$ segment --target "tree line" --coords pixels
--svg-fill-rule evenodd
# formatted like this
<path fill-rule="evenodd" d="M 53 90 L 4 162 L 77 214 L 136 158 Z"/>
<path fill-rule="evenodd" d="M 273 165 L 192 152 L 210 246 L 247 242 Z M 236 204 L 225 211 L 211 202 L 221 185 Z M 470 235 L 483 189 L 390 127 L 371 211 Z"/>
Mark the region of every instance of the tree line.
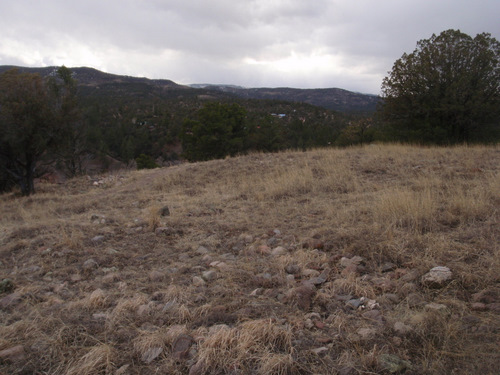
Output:
<path fill-rule="evenodd" d="M 48 77 L 11 70 L 0 75 L 0 191 L 17 184 L 24 196 L 34 192 L 34 178 L 42 173 L 45 165 L 56 166 L 70 176 L 85 172 L 81 161 L 87 156 L 110 155 L 125 162 L 136 161 L 138 168 L 157 167 L 155 160 L 170 160 L 181 158 L 197 161 L 236 155 L 253 150 L 270 152 L 286 149 L 306 150 L 313 147 L 344 146 L 380 141 L 393 141 L 444 145 L 468 142 L 498 142 L 500 135 L 500 43 L 486 32 L 473 38 L 457 30 L 448 30 L 417 43 L 417 48 L 411 53 L 405 53 L 395 63 L 382 84 L 382 102 L 376 113 L 369 115 L 344 114 L 305 104 L 266 100 L 246 100 L 242 99 L 208 100 L 193 96 L 152 97 L 137 85 L 131 95 L 99 95 L 98 90 L 83 96 L 71 71 L 64 66 Z M 175 152 L 180 144 L 183 151 L 179 154 Z"/>

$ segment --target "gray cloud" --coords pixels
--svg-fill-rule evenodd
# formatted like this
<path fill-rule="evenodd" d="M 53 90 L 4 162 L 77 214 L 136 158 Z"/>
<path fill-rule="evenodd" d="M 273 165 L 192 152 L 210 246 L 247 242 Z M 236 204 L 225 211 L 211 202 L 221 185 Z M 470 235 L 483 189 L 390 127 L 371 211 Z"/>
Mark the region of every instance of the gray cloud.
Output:
<path fill-rule="evenodd" d="M 0 64 L 39 66 L 46 65 L 90 66 L 114 73 L 171 79 L 180 83 L 207 82 L 236 84 L 250 86 L 339 87 L 362 92 L 378 93 L 382 79 L 398 57 L 414 49 L 417 41 L 450 28 L 460 29 L 471 35 L 487 31 L 500 40 L 500 27 L 497 20 L 500 8 L 497 0 L 468 1 L 462 0 L 385 0 L 377 2 L 370 0 L 210 0 L 107 0 L 88 0 L 84 1 L 50 0 L 39 2 L 18 0 L 0 3 L 2 17 L 0 47 Z"/>

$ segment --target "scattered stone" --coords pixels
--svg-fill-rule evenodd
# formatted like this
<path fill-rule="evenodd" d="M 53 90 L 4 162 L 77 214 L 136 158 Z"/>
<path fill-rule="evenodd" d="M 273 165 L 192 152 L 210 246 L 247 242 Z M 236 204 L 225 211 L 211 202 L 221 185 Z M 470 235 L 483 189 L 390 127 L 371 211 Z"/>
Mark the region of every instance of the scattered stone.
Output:
<path fill-rule="evenodd" d="M 257 288 L 253 290 L 250 294 L 250 296 L 258 296 L 263 294 L 264 290 L 264 288 Z"/>
<path fill-rule="evenodd" d="M 73 274 L 70 276 L 70 280 L 73 282 L 78 282 L 82 280 L 82 278 L 81 274 Z"/>
<path fill-rule="evenodd" d="M 377 302 L 376 300 L 373 300 L 366 297 L 361 297 L 360 300 L 364 308 L 369 309 L 367 310 L 372 310 L 380 308 L 380 306 Z"/>
<path fill-rule="evenodd" d="M 105 236 L 101 235 L 97 235 L 91 239 L 91 241 L 93 245 L 97 245 L 102 244 L 105 240 Z"/>
<path fill-rule="evenodd" d="M 0 294 L 4 293 L 8 293 L 14 290 L 14 285 L 11 279 L 3 279 L 1 283 L 0 284 Z"/>
<path fill-rule="evenodd" d="M 378 357 L 379 363 L 384 370 L 392 374 L 402 373 L 413 368 L 410 362 L 403 360 L 397 356 L 392 354 L 383 354 Z"/>
<path fill-rule="evenodd" d="M 207 282 L 215 280 L 217 278 L 217 274 L 216 271 L 212 270 L 208 270 L 208 271 L 203 272 L 201 277 L 202 277 L 203 280 Z"/>
<path fill-rule="evenodd" d="M 452 278 L 452 274 L 451 270 L 447 267 L 442 266 L 438 266 L 433 268 L 426 274 L 421 278 L 422 285 L 432 288 L 440 288 L 446 285 Z"/>
<path fill-rule="evenodd" d="M 474 302 L 473 304 L 472 302 L 471 309 L 474 311 L 484 311 L 488 310 L 488 308 L 486 304 L 481 302 Z"/>
<path fill-rule="evenodd" d="M 317 355 L 321 355 L 325 354 L 330 350 L 327 347 L 323 346 L 324 347 L 314 348 L 316 349 L 311 349 L 312 352 Z"/>
<path fill-rule="evenodd" d="M 203 246 L 199 246 L 197 250 L 196 251 L 197 254 L 200 255 L 205 255 L 209 253 L 210 252 L 209 249 Z"/>
<path fill-rule="evenodd" d="M 149 274 L 148 276 L 150 281 L 155 282 L 159 282 L 163 280 L 165 276 L 165 274 L 164 273 L 157 270 L 152 270 Z"/>
<path fill-rule="evenodd" d="M 363 340 L 369 340 L 375 337 L 377 333 L 377 330 L 374 328 L 359 328 L 356 332 L 360 337 Z"/>
<path fill-rule="evenodd" d="M 98 268 L 99 266 L 97 262 L 93 259 L 92 258 L 87 260 L 83 263 L 82 267 L 84 271 L 90 271 Z"/>
<path fill-rule="evenodd" d="M 444 312 L 448 311 L 448 309 L 446 305 L 432 302 L 425 305 L 425 309 L 431 311 L 437 311 Z"/>
<path fill-rule="evenodd" d="M 299 265 L 295 264 L 290 264 L 285 267 L 285 271 L 289 274 L 291 274 L 295 275 L 300 273 L 301 269 L 301 268 Z"/>
<path fill-rule="evenodd" d="M 206 282 L 202 278 L 198 276 L 194 276 L 192 279 L 193 285 L 196 286 L 202 286 L 206 285 Z"/>
<path fill-rule="evenodd" d="M 18 293 L 12 293 L 0 299 L 0 309 L 5 309 L 13 307 L 20 303 L 22 299 L 21 295 Z"/>
<path fill-rule="evenodd" d="M 170 216 L 170 211 L 168 206 L 165 206 L 161 208 L 159 212 L 160 216 L 164 217 L 165 216 Z"/>
<path fill-rule="evenodd" d="M 387 278 L 381 277 L 376 277 L 371 280 L 371 281 L 374 286 L 380 291 L 385 292 L 392 292 L 396 289 L 396 285 L 395 282 Z"/>
<path fill-rule="evenodd" d="M 115 375 L 123 375 L 127 374 L 128 369 L 130 366 L 131 365 L 127 364 L 120 367 L 120 368 L 116 370 Z"/>
<path fill-rule="evenodd" d="M 147 350 L 142 354 L 141 359 L 141 360 L 147 364 L 149 364 L 155 360 L 163 351 L 163 347 L 154 347 Z"/>
<path fill-rule="evenodd" d="M 320 275 L 320 272 L 318 270 L 312 269 L 305 269 L 302 271 L 302 275 L 306 277 L 316 277 Z"/>
<path fill-rule="evenodd" d="M 270 255 L 271 253 L 271 249 L 266 245 L 259 245 L 257 249 L 257 254 L 262 255 Z"/>
<path fill-rule="evenodd" d="M 106 218 L 104 215 L 100 214 L 92 214 L 90 218 L 91 222 L 94 224 L 105 224 L 106 222 Z"/>
<path fill-rule="evenodd" d="M 0 351 L 0 361 L 18 362 L 23 361 L 26 357 L 24 348 L 22 345 L 19 345 Z"/>
<path fill-rule="evenodd" d="M 362 301 L 359 299 L 351 299 L 346 302 L 346 306 L 353 309 L 356 309 L 362 305 Z"/>
<path fill-rule="evenodd" d="M 106 320 L 108 318 L 108 314 L 104 313 L 95 313 L 91 315 L 94 320 Z"/>
<path fill-rule="evenodd" d="M 277 246 L 279 247 L 274 248 L 271 253 L 272 256 L 279 256 L 287 254 L 287 250 L 283 247 L 281 246 Z"/>
<path fill-rule="evenodd" d="M 412 327 L 409 326 L 399 321 L 393 324 L 395 325 L 393 326 L 395 333 L 399 336 L 405 336 L 411 332 L 412 331 L 413 331 Z"/>
<path fill-rule="evenodd" d="M 286 275 L 286 281 L 289 283 L 293 283 L 295 280 L 295 276 L 293 274 L 290 274 Z"/>
<path fill-rule="evenodd" d="M 379 310 L 371 310 L 363 313 L 362 316 L 364 318 L 375 323 L 382 324 L 384 323 L 385 319 Z"/>
<path fill-rule="evenodd" d="M 381 268 L 382 273 L 391 272 L 389 271 L 394 271 L 396 269 L 396 265 L 394 263 L 388 262 L 386 263 L 384 263 Z"/>
<path fill-rule="evenodd" d="M 175 360 L 183 360 L 187 359 L 189 355 L 189 351 L 194 341 L 193 337 L 185 334 L 180 334 L 174 341 L 172 345 L 172 354 Z"/>
<path fill-rule="evenodd" d="M 363 264 L 364 263 L 364 259 L 361 257 L 359 256 L 355 256 L 351 258 L 343 257 L 340 260 L 340 265 L 343 267 L 348 267 L 349 265 L 353 265 L 358 266 Z"/>

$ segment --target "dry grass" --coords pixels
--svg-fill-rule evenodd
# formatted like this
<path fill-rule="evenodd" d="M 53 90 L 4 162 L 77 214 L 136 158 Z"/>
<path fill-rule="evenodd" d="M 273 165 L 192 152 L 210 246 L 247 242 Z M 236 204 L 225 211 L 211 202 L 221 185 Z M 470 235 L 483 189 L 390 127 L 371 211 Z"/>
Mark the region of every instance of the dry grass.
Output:
<path fill-rule="evenodd" d="M 412 365 L 397 371 L 407 374 L 494 374 L 500 359 L 496 345 L 500 340 L 499 298 L 500 240 L 500 147 L 423 148 L 398 145 L 373 145 L 365 147 L 251 155 L 148 171 L 131 172 L 108 179 L 106 186 L 95 187 L 87 177 L 72 180 L 62 186 L 40 185 L 38 194 L 25 199 L 10 193 L 0 196 L 0 281 L 9 277 L 15 289 L 0 292 L 0 352 L 21 345 L 24 351 L 20 359 L 0 355 L 0 374 L 151 374 L 326 374 L 339 372 L 358 374 L 388 373 L 386 359 L 395 357 Z M 434 266 L 447 266 L 453 271 L 453 280 L 441 288 L 433 289 L 421 285 L 421 276 Z M 379 316 L 368 307 L 352 308 L 346 300 L 363 298 L 380 312 Z M 358 255 L 363 262 L 349 269 L 342 261 Z M 303 281 L 320 279 L 314 289 L 303 285 Z M 409 327 L 407 332 L 396 331 L 395 323 Z M 170 208 L 170 216 L 160 215 L 164 205 Z M 4 298 L 14 298 L 10 306 Z M 214 278 L 205 272 L 215 270 Z"/>

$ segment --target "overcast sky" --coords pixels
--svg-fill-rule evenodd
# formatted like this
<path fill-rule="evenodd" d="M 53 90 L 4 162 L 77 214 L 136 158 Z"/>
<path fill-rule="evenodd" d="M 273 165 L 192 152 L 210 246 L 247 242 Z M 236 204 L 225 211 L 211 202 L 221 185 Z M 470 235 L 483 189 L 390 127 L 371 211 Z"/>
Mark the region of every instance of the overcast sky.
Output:
<path fill-rule="evenodd" d="M 379 94 L 382 80 L 398 58 L 405 52 L 413 52 L 417 41 L 447 29 L 458 29 L 472 36 L 485 31 L 500 41 L 500 0 L 220 0 L 0 0 L 0 65 L 42 66 L 63 65 L 69 67 L 88 66 L 111 73 L 169 79 L 181 84 L 198 83 L 220 83 L 256 87 L 287 87 L 315 88 L 336 87 L 367 93 Z"/>

